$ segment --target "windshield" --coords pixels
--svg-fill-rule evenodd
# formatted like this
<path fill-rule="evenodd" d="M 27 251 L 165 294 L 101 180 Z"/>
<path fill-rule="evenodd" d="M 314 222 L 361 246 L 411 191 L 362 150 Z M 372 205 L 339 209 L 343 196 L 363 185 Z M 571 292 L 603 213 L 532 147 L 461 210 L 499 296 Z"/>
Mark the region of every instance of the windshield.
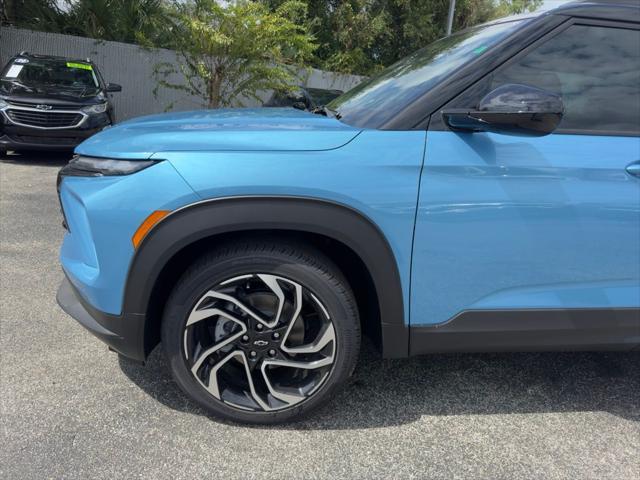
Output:
<path fill-rule="evenodd" d="M 9 82 L 38 91 L 43 90 L 55 89 L 81 96 L 95 94 L 99 87 L 99 83 L 91 64 L 82 62 L 61 60 L 17 58 L 3 70 L 1 79 L 5 82 Z"/>
<path fill-rule="evenodd" d="M 336 112 L 340 120 L 350 125 L 368 128 L 379 128 L 408 105 L 462 66 L 476 58 L 515 30 L 522 21 L 511 21 L 502 23 L 474 28 L 443 38 L 412 54 L 389 67 L 378 75 L 362 83 L 333 101 L 327 107 Z"/>

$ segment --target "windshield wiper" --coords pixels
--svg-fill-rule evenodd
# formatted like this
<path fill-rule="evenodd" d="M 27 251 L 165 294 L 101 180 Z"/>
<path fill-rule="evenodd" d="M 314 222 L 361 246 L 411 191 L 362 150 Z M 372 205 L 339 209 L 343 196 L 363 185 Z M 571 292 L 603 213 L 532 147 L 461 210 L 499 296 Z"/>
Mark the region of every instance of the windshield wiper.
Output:
<path fill-rule="evenodd" d="M 28 93 L 33 92 L 32 88 L 22 83 L 17 79 L 7 78 L 5 77 L 1 79 L 4 82 L 9 82 L 12 87 L 17 87 L 27 91 Z"/>

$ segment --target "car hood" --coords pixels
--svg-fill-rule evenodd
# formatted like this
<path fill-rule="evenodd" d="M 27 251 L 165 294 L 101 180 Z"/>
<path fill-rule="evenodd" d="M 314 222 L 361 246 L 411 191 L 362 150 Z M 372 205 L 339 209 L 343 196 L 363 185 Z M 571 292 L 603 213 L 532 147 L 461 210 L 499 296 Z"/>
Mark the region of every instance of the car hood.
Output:
<path fill-rule="evenodd" d="M 165 151 L 295 151 L 328 150 L 337 148 L 347 143 L 358 134 L 359 130 L 325 116 L 291 108 L 261 108 L 257 109 L 206 110 L 147 116 L 126 121 L 92 136 L 76 148 L 76 153 L 91 156 L 117 158 L 143 159 Z"/>

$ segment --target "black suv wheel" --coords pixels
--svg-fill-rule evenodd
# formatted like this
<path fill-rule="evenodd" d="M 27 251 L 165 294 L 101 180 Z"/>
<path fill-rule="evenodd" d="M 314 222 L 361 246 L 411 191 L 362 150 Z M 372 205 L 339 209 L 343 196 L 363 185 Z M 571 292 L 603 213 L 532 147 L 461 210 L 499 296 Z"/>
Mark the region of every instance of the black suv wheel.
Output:
<path fill-rule="evenodd" d="M 193 399 L 215 415 L 240 422 L 255 423 L 276 423 L 293 419 L 324 403 L 350 376 L 356 364 L 360 341 L 360 325 L 353 293 L 340 271 L 328 258 L 316 250 L 300 244 L 264 241 L 227 245 L 200 259 L 183 275 L 169 298 L 162 324 L 162 341 L 171 370 L 179 386 Z"/>

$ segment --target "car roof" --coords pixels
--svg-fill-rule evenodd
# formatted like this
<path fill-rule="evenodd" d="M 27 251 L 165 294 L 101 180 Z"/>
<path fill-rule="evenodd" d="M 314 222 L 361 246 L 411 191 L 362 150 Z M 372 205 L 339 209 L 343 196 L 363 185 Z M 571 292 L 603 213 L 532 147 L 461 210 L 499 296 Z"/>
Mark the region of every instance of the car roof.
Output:
<path fill-rule="evenodd" d="M 616 20 L 628 22 L 640 22 L 640 2 L 637 0 L 578 0 L 571 2 L 563 3 L 554 8 L 548 10 L 540 13 L 555 15 L 562 15 L 574 17 L 590 18 L 604 20 Z"/>
<path fill-rule="evenodd" d="M 27 52 L 22 52 L 16 55 L 11 59 L 13 60 L 17 58 L 24 58 L 36 60 L 41 60 L 64 61 L 85 63 L 94 65 L 90 59 L 86 58 L 83 59 L 71 57 L 49 55 L 35 54 Z"/>
<path fill-rule="evenodd" d="M 545 13 L 571 16 L 636 22 L 640 22 L 640 2 L 637 0 L 579 0 L 562 4 Z"/>
<path fill-rule="evenodd" d="M 598 5 L 608 5 L 629 6 L 629 5 L 638 7 L 639 5 L 638 0 L 574 0 L 576 1 L 567 2 L 563 5 L 587 4 Z"/>
<path fill-rule="evenodd" d="M 480 25 L 473 26 L 461 31 L 471 30 L 476 28 L 515 21 L 524 21 L 533 20 L 544 15 L 559 15 L 610 20 L 615 20 L 631 22 L 640 22 L 640 0 L 551 0 L 543 3 L 541 7 L 532 12 L 522 13 L 494 19 Z"/>

